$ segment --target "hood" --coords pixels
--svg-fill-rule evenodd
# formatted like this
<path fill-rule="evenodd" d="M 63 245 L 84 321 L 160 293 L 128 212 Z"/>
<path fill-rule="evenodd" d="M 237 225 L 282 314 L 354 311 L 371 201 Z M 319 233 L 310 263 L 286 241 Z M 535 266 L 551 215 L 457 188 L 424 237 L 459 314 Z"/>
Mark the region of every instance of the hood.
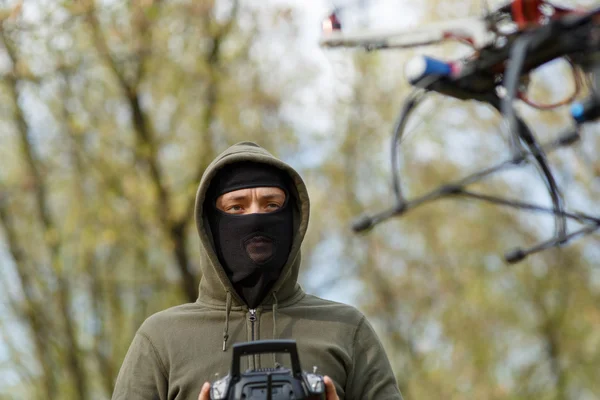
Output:
<path fill-rule="evenodd" d="M 227 165 L 244 161 L 248 161 L 267 164 L 285 171 L 290 177 L 293 184 L 290 194 L 295 197 L 294 208 L 294 237 L 289 257 L 282 270 L 281 274 L 268 295 L 264 299 L 262 304 L 270 304 L 273 300 L 271 295 L 274 291 L 278 300 L 281 304 L 301 290 L 297 281 L 301 260 L 300 249 L 308 224 L 310 203 L 305 184 L 299 174 L 291 167 L 275 157 L 257 144 L 250 142 L 242 142 L 232 146 L 222 153 L 208 166 L 203 175 L 197 191 L 194 214 L 203 258 L 201 265 L 202 276 L 199 286 L 199 294 L 198 301 L 217 306 L 226 305 L 228 291 L 235 305 L 240 306 L 245 304 L 235 290 L 218 258 L 213 246 L 212 235 L 203 209 L 205 197 L 211 181 L 218 171 Z"/>

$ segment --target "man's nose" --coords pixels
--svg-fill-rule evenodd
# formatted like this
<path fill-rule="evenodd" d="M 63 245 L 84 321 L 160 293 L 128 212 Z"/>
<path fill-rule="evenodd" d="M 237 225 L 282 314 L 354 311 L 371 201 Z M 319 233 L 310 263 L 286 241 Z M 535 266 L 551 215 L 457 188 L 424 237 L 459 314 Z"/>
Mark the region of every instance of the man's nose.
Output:
<path fill-rule="evenodd" d="M 248 214 L 260 213 L 261 211 L 258 202 L 253 202 L 250 205 L 249 209 L 248 207 Z"/>

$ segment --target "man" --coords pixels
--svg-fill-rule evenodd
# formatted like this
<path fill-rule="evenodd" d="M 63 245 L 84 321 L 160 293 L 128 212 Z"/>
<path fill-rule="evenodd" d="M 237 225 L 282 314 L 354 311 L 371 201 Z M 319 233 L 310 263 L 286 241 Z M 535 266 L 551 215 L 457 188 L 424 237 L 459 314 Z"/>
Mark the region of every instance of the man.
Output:
<path fill-rule="evenodd" d="M 300 263 L 300 247 L 307 228 L 309 216 L 309 199 L 305 185 L 296 171 L 254 143 L 243 142 L 233 146 L 217 157 L 204 173 L 197 192 L 195 208 L 195 217 L 204 259 L 198 299 L 195 303 L 181 305 L 155 314 L 144 322 L 135 336 L 120 371 L 112 400 L 170 399 L 200 400 L 208 399 L 209 381 L 227 374 L 230 366 L 232 344 L 262 339 L 296 339 L 302 366 L 306 371 L 317 365 L 317 372 L 326 376 L 327 400 L 401 399 L 391 367 L 377 336 L 363 315 L 355 308 L 306 294 L 297 282 Z M 255 355 L 248 358 L 242 369 L 272 367 L 274 360 L 285 364 L 279 355 Z"/>

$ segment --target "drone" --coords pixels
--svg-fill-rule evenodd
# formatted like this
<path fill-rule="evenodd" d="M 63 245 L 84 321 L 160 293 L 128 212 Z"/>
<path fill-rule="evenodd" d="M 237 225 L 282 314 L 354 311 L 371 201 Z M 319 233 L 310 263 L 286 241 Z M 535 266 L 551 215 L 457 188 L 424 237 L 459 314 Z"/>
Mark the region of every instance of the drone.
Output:
<path fill-rule="evenodd" d="M 456 197 L 469 198 L 518 209 L 549 214 L 554 217 L 554 233 L 552 237 L 531 247 L 514 249 L 504 254 L 507 263 L 518 263 L 530 255 L 547 249 L 564 245 L 571 240 L 600 231 L 600 217 L 568 210 L 559 186 L 548 162 L 547 153 L 580 141 L 580 126 L 600 118 L 600 7 L 591 10 L 569 9 L 556 6 L 545 0 L 515 0 L 482 16 L 425 25 L 407 30 L 388 30 L 345 33 L 339 17 L 339 9 L 335 10 L 323 20 L 320 45 L 327 48 L 348 47 L 367 50 L 400 49 L 443 43 L 450 40 L 462 42 L 474 49 L 472 54 L 459 60 L 446 61 L 426 56 L 416 56 L 405 65 L 405 77 L 415 89 L 404 103 L 393 132 L 391 147 L 391 168 L 394 206 L 375 214 L 360 217 L 352 224 L 355 232 L 366 231 L 394 216 L 399 216 L 419 206 L 441 198 Z M 407 199 L 403 193 L 399 172 L 398 148 L 409 117 L 427 94 L 432 92 L 462 100 L 473 100 L 488 104 L 502 115 L 504 132 L 509 142 L 510 158 L 502 162 L 436 188 L 417 198 Z M 471 191 L 468 186 L 506 169 L 519 166 L 532 162 L 537 168 L 552 201 L 551 207 Z M 572 96 L 556 104 L 537 104 L 526 96 L 524 88 L 531 72 L 550 61 L 565 58 L 574 72 L 576 90 Z M 575 127 L 564 132 L 551 142 L 541 143 L 515 109 L 516 99 L 538 109 L 549 109 L 571 104 L 571 115 Z M 591 93 L 582 101 L 575 101 L 584 83 L 582 77 L 589 77 Z M 576 221 L 584 226 L 580 229 L 568 231 L 567 220 Z"/>

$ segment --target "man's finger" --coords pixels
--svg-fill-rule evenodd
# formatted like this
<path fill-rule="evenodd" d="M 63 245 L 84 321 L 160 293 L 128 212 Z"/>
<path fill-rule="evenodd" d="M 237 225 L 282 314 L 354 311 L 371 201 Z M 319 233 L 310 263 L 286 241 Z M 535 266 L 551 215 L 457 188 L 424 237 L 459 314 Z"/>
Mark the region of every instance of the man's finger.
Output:
<path fill-rule="evenodd" d="M 329 400 L 339 400 L 333 381 L 330 377 L 326 376 L 324 376 L 324 380 L 326 391 L 326 399 Z"/>
<path fill-rule="evenodd" d="M 210 388 L 210 384 L 209 382 L 205 382 L 202 387 L 201 391 L 199 395 L 198 400 L 210 400 L 210 396 L 209 392 Z"/>

